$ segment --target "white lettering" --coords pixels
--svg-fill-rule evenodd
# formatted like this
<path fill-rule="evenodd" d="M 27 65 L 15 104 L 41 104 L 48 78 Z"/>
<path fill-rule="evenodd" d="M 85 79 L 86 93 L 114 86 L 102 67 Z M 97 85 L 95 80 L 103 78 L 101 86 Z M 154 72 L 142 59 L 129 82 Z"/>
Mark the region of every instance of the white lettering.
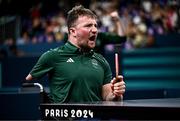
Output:
<path fill-rule="evenodd" d="M 54 113 L 55 113 L 54 109 L 51 109 L 50 112 L 50 116 L 53 117 L 54 117 Z"/>
<path fill-rule="evenodd" d="M 78 117 L 82 117 L 82 111 L 81 110 L 77 110 L 76 113 L 77 118 Z"/>
<path fill-rule="evenodd" d="M 46 118 L 49 113 L 49 109 L 45 109 L 45 114 Z"/>
<path fill-rule="evenodd" d="M 70 109 L 72 110 L 64 109 L 45 109 L 45 117 L 49 117 L 47 116 L 52 117 L 66 117 L 66 118 L 70 116 L 71 117 L 74 118 L 76 117 L 81 118 L 79 117 L 88 118 L 93 118 L 94 116 L 93 111 L 89 110 L 83 110 L 77 109 L 79 110 Z M 70 110 L 70 115 L 69 114 L 68 110 L 69 112 Z"/>
<path fill-rule="evenodd" d="M 68 117 L 68 110 L 66 108 L 64 111 L 64 117 Z"/>
<path fill-rule="evenodd" d="M 56 117 L 60 117 L 60 110 L 58 109 L 56 109 L 56 115 L 55 113 Z"/>

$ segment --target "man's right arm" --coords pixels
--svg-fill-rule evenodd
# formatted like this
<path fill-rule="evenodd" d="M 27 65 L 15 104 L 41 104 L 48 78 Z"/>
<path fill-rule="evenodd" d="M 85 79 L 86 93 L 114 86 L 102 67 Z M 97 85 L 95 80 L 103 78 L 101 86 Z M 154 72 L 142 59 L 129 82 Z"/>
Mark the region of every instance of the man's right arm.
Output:
<path fill-rule="evenodd" d="M 31 74 L 28 74 L 26 77 L 27 82 L 28 81 L 33 80 L 33 78 Z"/>

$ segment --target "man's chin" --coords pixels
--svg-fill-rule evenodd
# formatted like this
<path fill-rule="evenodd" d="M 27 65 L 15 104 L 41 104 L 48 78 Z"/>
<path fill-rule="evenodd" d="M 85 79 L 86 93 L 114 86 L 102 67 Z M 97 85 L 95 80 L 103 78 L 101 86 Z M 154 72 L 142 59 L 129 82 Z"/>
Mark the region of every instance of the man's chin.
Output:
<path fill-rule="evenodd" d="M 94 49 L 95 48 L 95 44 L 91 45 L 89 45 L 90 50 L 91 49 Z"/>
<path fill-rule="evenodd" d="M 96 46 L 95 42 L 90 42 L 88 46 L 92 49 L 95 48 L 95 44 Z"/>

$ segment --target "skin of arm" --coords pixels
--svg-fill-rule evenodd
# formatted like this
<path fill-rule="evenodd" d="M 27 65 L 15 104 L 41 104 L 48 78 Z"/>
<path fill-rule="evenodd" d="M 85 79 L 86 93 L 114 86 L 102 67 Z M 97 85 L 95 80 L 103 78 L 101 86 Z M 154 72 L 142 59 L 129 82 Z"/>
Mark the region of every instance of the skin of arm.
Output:
<path fill-rule="evenodd" d="M 115 12 L 110 13 L 110 15 L 115 25 L 115 33 L 120 36 L 125 36 L 126 34 L 125 30 L 123 30 L 122 23 L 119 16 L 117 11 L 113 11 Z"/>
<path fill-rule="evenodd" d="M 28 81 L 33 80 L 33 78 L 31 74 L 28 74 L 26 77 L 27 82 Z"/>

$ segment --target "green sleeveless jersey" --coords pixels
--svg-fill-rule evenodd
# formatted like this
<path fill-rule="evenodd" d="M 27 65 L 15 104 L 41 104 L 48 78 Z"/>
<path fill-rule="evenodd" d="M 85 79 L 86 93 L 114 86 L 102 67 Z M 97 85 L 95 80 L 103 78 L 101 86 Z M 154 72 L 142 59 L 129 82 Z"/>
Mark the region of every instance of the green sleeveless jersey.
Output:
<path fill-rule="evenodd" d="M 75 46 L 68 41 L 66 44 L 60 47 L 53 49 L 50 50 L 46 52 L 42 55 L 41 56 L 36 64 L 33 68 L 30 73 L 34 78 L 40 78 L 46 74 L 48 74 L 49 80 L 50 96 L 52 100 L 52 102 L 56 103 L 79 102 L 87 102 L 98 101 L 102 100 L 102 86 L 105 84 L 109 83 L 112 78 L 112 73 L 110 67 L 108 63 L 103 56 L 92 51 L 88 53 L 84 53 L 82 52 Z"/>

